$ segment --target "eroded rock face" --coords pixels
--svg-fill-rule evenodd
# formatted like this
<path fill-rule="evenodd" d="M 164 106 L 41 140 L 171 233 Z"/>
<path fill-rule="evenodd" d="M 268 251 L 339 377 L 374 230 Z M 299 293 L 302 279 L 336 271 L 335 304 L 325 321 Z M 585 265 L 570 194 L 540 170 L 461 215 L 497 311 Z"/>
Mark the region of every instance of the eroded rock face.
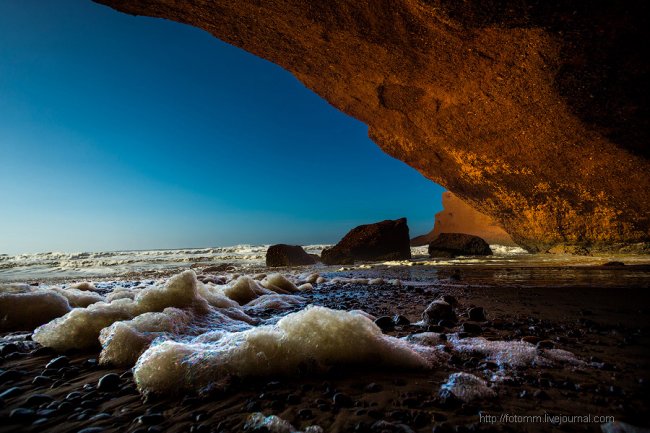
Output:
<path fill-rule="evenodd" d="M 443 210 L 435 215 L 435 222 L 433 230 L 427 234 L 415 237 L 411 241 L 411 246 L 420 246 L 427 245 L 439 236 L 440 233 L 464 233 L 480 237 L 489 244 L 495 244 L 511 246 L 516 246 L 511 237 L 491 218 L 473 209 L 449 191 L 448 191 L 443 193 L 442 198 Z"/>
<path fill-rule="evenodd" d="M 321 255 L 321 260 L 327 265 L 340 264 L 352 264 L 356 260 L 362 261 L 375 260 L 402 260 L 411 258 L 409 231 L 406 218 L 395 220 L 387 220 L 376 223 L 358 226 L 348 232 L 335 246 L 324 249 Z"/>
<path fill-rule="evenodd" d="M 162 17 L 200 27 L 221 39 L 282 66 L 334 106 L 368 124 L 370 136 L 384 151 L 418 169 L 422 174 L 450 190 L 470 206 L 494 219 L 521 245 L 532 251 L 545 251 L 557 245 L 579 245 L 594 250 L 649 240 L 650 184 L 648 153 L 648 62 L 640 53 L 648 38 L 645 2 L 515 0 L 502 2 L 477 0 L 347 0 L 314 2 L 309 0 L 225 0 L 182 2 L 175 0 L 96 0 L 128 13 Z"/>

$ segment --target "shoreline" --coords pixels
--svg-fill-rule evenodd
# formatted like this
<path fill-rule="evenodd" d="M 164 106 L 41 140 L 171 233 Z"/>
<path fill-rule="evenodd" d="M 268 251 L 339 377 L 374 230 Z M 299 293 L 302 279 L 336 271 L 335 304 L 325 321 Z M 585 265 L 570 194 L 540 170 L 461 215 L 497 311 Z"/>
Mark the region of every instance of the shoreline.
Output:
<path fill-rule="evenodd" d="M 451 373 L 465 371 L 485 378 L 494 367 L 475 356 L 462 356 L 431 370 L 415 371 L 391 368 L 335 367 L 326 373 L 236 381 L 225 391 L 203 398 L 191 397 L 142 400 L 130 377 L 130 369 L 113 369 L 94 365 L 95 351 L 69 353 L 70 367 L 48 372 L 43 366 L 57 355 L 28 341 L 33 353 L 3 354 L 0 368 L 4 377 L 16 376 L 1 386 L 0 393 L 14 387 L 22 389 L 15 396 L 2 399 L 0 416 L 9 421 L 0 426 L 0 431 L 73 431 L 92 426 L 101 427 L 106 431 L 241 431 L 251 413 L 275 414 L 298 428 L 319 424 L 326 432 L 363 431 L 405 431 L 399 425 L 406 425 L 414 432 L 429 432 L 436 424 L 441 431 L 452 425 L 464 425 L 472 431 L 548 431 L 546 424 L 505 424 L 482 422 L 478 414 L 558 415 L 608 415 L 637 426 L 649 427 L 646 415 L 650 409 L 644 398 L 648 391 L 650 324 L 647 268 L 634 268 L 628 274 L 640 276 L 619 281 L 617 288 L 627 287 L 625 293 L 608 287 L 594 287 L 587 283 L 565 290 L 554 290 L 547 285 L 507 286 L 486 281 L 477 285 L 467 268 L 462 269 L 460 282 L 441 278 L 435 285 L 380 285 L 332 284 L 301 295 L 311 304 L 346 310 L 361 309 L 377 317 L 403 315 L 412 323 L 385 333 L 398 337 L 423 331 L 415 323 L 430 302 L 448 294 L 458 299 L 459 322 L 452 327 L 439 330 L 449 337 L 463 332 L 469 309 L 477 305 L 486 309 L 488 321 L 481 324 L 479 334 L 462 336 L 513 341 L 528 337 L 530 341 L 550 341 L 558 348 L 570 351 L 590 365 L 582 371 L 531 366 L 511 372 L 512 380 L 497 387 L 498 397 L 467 403 L 441 398 L 440 387 Z M 14 423 L 8 416 L 14 408 L 39 408 L 25 404 L 28 397 L 43 394 L 51 397 L 57 404 L 44 397 L 39 409 L 24 422 Z M 105 392 L 96 390 L 98 379 L 109 373 L 120 374 L 119 388 Z M 564 431 L 600 431 L 600 424 L 563 424 Z M 409 274 L 412 269 L 341 271 L 362 273 Z M 31 382 L 45 373 L 53 378 L 37 385 Z M 608 279 L 616 281 L 617 270 L 607 269 Z"/>

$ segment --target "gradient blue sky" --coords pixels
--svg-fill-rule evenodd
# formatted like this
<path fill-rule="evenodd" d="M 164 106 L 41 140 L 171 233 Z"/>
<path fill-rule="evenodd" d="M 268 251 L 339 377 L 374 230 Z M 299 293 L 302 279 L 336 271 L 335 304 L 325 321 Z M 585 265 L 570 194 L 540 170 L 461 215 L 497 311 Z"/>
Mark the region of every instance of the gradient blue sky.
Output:
<path fill-rule="evenodd" d="M 195 28 L 164 20 L 129 16 L 85 0 L 3 0 L 0 9 L 0 253 L 167 248 L 281 242 L 306 244 L 335 242 L 355 225 L 391 218 L 408 217 L 412 236 L 430 230 L 443 190 L 400 161 L 386 155 L 368 139 L 366 126 L 334 109 L 281 68 L 224 43 Z"/>

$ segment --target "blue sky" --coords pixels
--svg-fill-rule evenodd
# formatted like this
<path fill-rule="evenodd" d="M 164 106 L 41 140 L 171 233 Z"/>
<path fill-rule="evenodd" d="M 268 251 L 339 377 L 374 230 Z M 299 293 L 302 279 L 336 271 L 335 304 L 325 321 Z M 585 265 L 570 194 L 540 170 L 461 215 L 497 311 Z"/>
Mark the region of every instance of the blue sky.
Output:
<path fill-rule="evenodd" d="M 388 156 L 367 138 L 366 126 L 334 109 L 283 69 L 222 42 L 199 29 L 168 21 L 122 14 L 87 0 L 18 0 L 0 2 L 0 253 L 164 248 L 282 242 L 303 244 L 335 242 L 355 225 L 406 216 L 413 236 L 428 231 L 440 206 L 441 188 L 403 163 Z"/>

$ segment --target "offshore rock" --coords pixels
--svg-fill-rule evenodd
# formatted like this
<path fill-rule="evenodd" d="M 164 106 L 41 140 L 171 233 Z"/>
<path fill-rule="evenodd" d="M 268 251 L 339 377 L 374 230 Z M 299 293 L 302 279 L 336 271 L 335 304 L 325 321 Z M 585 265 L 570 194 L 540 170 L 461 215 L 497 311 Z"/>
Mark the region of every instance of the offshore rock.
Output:
<path fill-rule="evenodd" d="M 411 258 L 409 231 L 406 218 L 395 220 L 387 220 L 372 224 L 358 226 L 347 233 L 341 241 L 332 247 L 324 249 L 321 255 L 322 262 L 328 265 L 337 264 L 349 264 L 357 260 L 402 260 Z"/>
<path fill-rule="evenodd" d="M 477 0 L 350 0 L 328 1 L 294 0 L 223 0 L 182 2 L 177 0 L 95 0 L 127 13 L 165 18 L 196 26 L 223 40 L 282 66 L 332 105 L 367 124 L 370 136 L 386 153 L 409 164 L 431 180 L 447 188 L 471 207 L 490 217 L 528 251 L 546 251 L 557 245 L 577 245 L 594 251 L 650 242 L 649 83 L 650 63 L 641 54 L 649 34 L 647 2 L 521 0 L 501 2 Z"/>
<path fill-rule="evenodd" d="M 310 254 L 306 253 L 301 246 L 297 246 L 282 244 L 277 244 L 269 247 L 266 253 L 266 266 L 271 267 L 294 266 L 311 265 L 316 263 L 315 259 Z"/>
<path fill-rule="evenodd" d="M 436 239 L 429 244 L 428 250 L 430 257 L 445 257 L 452 258 L 458 256 L 492 255 L 493 253 L 487 243 L 479 237 L 471 235 L 459 233 L 441 233 Z"/>

